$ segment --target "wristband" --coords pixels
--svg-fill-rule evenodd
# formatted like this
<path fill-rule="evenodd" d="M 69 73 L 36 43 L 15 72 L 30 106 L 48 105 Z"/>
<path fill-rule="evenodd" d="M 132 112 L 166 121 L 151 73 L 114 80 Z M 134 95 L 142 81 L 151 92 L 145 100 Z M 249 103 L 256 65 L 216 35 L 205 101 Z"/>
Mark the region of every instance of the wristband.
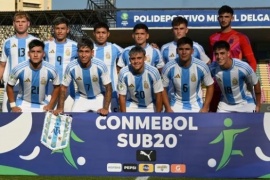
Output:
<path fill-rule="evenodd" d="M 16 107 L 16 103 L 15 102 L 11 102 L 13 103 L 10 103 L 10 106 L 11 108 Z"/>

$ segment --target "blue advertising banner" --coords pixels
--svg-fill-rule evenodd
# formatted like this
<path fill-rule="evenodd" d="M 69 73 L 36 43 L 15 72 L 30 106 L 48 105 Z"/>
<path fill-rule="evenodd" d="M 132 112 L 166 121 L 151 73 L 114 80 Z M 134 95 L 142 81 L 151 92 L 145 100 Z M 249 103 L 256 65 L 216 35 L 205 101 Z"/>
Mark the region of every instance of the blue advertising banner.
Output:
<path fill-rule="evenodd" d="M 270 113 L 252 113 L 248 114 L 220 113 L 173 113 L 169 114 L 163 113 L 113 113 L 106 117 L 99 116 L 91 113 L 73 113 L 72 128 L 69 145 L 64 149 L 53 151 L 44 146 L 40 141 L 45 113 L 0 113 L 0 175 L 28 175 L 105 176 L 157 176 L 180 177 L 200 177 L 211 178 L 215 177 L 246 178 L 270 178 Z M 56 134 L 59 133 L 56 127 L 51 133 Z M 58 138 L 62 137 L 58 134 Z"/>
<path fill-rule="evenodd" d="M 132 27 L 138 23 L 145 23 L 149 27 L 171 27 L 171 22 L 174 17 L 181 16 L 185 17 L 189 23 L 189 27 L 219 27 L 217 10 L 210 9 L 212 10 L 207 9 L 203 10 L 204 9 L 194 9 L 190 10 L 121 10 L 117 12 L 116 27 Z M 246 27 L 270 26 L 270 9 L 236 9 L 235 12 L 233 26 Z"/>

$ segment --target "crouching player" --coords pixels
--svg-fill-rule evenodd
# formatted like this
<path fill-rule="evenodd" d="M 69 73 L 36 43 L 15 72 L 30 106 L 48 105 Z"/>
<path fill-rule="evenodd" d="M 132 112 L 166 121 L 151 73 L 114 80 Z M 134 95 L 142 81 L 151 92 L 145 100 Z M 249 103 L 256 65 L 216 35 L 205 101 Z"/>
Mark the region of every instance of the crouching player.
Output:
<path fill-rule="evenodd" d="M 160 74 L 157 68 L 152 66 L 145 63 L 146 55 L 145 57 L 146 52 L 143 48 L 139 46 L 134 46 L 129 52 L 130 64 L 121 69 L 120 74 L 119 72 L 118 87 L 120 110 L 122 112 L 161 112 L 162 108 L 162 95 L 163 87 Z"/>
<path fill-rule="evenodd" d="M 211 64 L 211 69 L 212 75 L 216 80 L 221 90 L 222 94 L 218 107 L 217 112 L 259 112 L 261 103 L 261 92 L 260 83 L 258 78 L 256 74 L 251 67 L 247 63 L 235 58 L 231 58 L 230 49 L 230 44 L 226 41 L 221 40 L 216 42 L 213 47 L 215 57 L 216 61 Z"/>
<path fill-rule="evenodd" d="M 72 112 L 97 112 L 103 115 L 107 115 L 109 111 L 109 108 L 112 96 L 112 87 L 109 72 L 105 63 L 99 59 L 94 58 L 93 43 L 90 39 L 84 38 L 78 43 L 78 59 L 72 61 L 68 64 L 66 69 L 61 87 L 60 93 L 60 97 L 58 103 L 57 109 L 54 114 L 62 113 L 64 109 L 64 102 L 66 95 L 68 87 L 73 80 L 74 80 L 78 87 L 75 97 L 75 101 L 72 107 Z"/>
<path fill-rule="evenodd" d="M 19 64 L 13 68 L 9 76 L 7 88 L 6 89 L 12 112 L 41 112 L 51 110 L 53 109 L 57 100 L 59 92 L 60 86 L 59 77 L 54 67 L 47 62 L 42 60 L 45 55 L 44 50 L 44 43 L 39 40 L 33 40 L 28 44 L 29 50 L 28 54 L 30 59 Z M 50 81 L 51 80 L 54 86 L 52 93 L 52 97 L 49 103 L 45 100 L 46 96 L 45 92 Z M 16 103 L 13 88 L 19 79 L 19 92 L 17 96 Z"/>

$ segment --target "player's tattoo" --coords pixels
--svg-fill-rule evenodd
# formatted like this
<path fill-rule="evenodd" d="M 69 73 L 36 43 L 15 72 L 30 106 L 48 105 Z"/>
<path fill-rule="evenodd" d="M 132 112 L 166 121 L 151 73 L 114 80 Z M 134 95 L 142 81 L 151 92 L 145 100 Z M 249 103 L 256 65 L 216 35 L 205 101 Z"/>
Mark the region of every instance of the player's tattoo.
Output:
<path fill-rule="evenodd" d="M 66 88 L 66 87 L 61 86 L 60 93 L 60 95 L 58 103 L 58 109 L 64 109 L 64 103 L 67 89 Z"/>
<path fill-rule="evenodd" d="M 106 93 L 105 91 L 104 103 L 104 107 L 105 109 L 109 109 L 109 106 L 111 102 L 112 94 L 112 86 L 110 82 L 109 84 L 105 85 Z"/>

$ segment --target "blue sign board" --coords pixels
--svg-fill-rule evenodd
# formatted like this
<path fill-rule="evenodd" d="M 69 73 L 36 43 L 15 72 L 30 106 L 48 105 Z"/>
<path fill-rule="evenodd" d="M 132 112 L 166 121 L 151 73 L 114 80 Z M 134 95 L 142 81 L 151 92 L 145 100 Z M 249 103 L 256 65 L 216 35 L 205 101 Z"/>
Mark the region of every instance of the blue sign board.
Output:
<path fill-rule="evenodd" d="M 43 145 L 40 141 L 45 113 L 0 113 L 0 175 L 31 175 L 102 176 L 157 176 L 180 177 L 198 177 L 211 178 L 215 177 L 238 178 L 270 178 L 270 113 L 255 113 L 249 114 L 237 113 L 169 113 L 113 113 L 106 117 L 91 113 L 73 113 L 72 130 L 68 147 L 60 150 L 52 151 Z"/>
<path fill-rule="evenodd" d="M 217 10 L 210 9 L 212 10 L 207 9 L 203 10 L 204 9 L 194 9 L 190 10 L 121 10 L 117 12 L 117 18 L 116 27 L 132 27 L 138 23 L 145 23 L 149 27 L 171 27 L 171 23 L 174 17 L 181 16 L 185 17 L 189 23 L 189 27 L 219 27 Z M 270 26 L 270 9 L 236 9 L 235 12 L 233 26 L 245 27 L 253 26 L 251 27 L 266 26 Z"/>

